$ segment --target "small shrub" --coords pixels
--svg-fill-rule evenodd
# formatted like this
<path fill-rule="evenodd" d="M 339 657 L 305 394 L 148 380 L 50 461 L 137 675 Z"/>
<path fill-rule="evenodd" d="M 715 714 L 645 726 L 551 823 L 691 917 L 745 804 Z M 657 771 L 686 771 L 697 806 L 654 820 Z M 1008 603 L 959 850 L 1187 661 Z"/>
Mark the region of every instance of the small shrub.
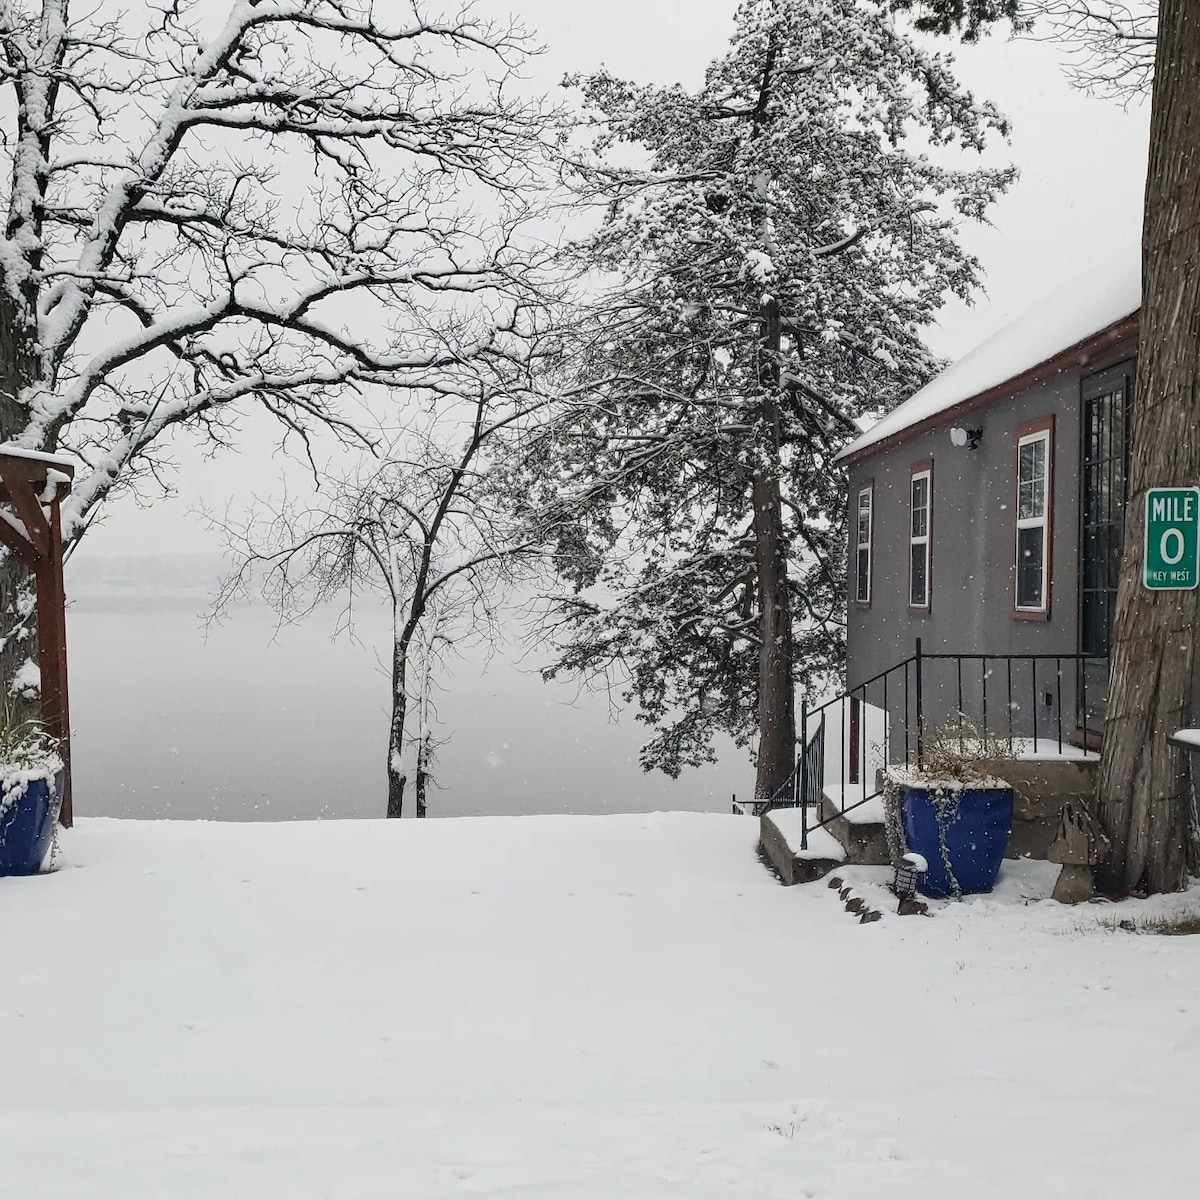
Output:
<path fill-rule="evenodd" d="M 35 720 L 15 721 L 6 701 L 0 711 L 0 813 L 2 813 L 23 794 L 28 783 L 34 779 L 51 779 L 63 767 L 58 752 L 58 741 L 48 733 L 41 722 Z"/>

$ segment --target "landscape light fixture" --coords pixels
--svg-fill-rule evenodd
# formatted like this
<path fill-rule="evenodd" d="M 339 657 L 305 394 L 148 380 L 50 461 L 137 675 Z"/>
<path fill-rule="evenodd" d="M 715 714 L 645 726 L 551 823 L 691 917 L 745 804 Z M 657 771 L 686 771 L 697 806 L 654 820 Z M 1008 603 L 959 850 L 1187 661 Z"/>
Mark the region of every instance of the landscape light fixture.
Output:
<path fill-rule="evenodd" d="M 925 857 L 915 853 L 907 853 L 896 863 L 893 884 L 893 890 L 901 902 L 914 897 L 916 893 L 918 877 L 929 869 Z"/>
<path fill-rule="evenodd" d="M 949 431 L 951 443 L 957 447 L 966 447 L 971 450 L 977 449 L 981 441 L 983 430 L 979 427 L 971 427 L 953 426 Z"/>

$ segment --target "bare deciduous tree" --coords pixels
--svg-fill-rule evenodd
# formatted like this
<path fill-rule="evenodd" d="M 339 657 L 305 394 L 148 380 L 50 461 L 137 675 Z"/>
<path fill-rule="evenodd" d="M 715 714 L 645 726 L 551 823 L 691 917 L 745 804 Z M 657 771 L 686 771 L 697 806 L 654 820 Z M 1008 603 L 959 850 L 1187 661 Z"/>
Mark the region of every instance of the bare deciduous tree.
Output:
<path fill-rule="evenodd" d="M 443 396 L 420 426 L 413 425 L 384 460 L 322 483 L 324 498 L 304 507 L 286 503 L 242 525 L 221 524 L 240 564 L 224 584 L 215 606 L 218 614 L 257 585 L 287 621 L 309 616 L 320 605 L 364 591 L 383 593 L 391 613 L 387 816 L 402 817 L 408 782 L 415 782 L 416 816 L 424 816 L 434 741 L 431 725 L 432 690 L 438 662 L 451 647 L 498 638 L 497 612 L 514 582 L 528 577 L 545 550 L 546 528 L 519 495 L 521 473 L 514 465 L 545 404 L 535 393 L 498 389 L 492 381 L 476 380 L 475 397 L 453 404 Z"/>
<path fill-rule="evenodd" d="M 0 254 L 0 439 L 34 450 L 69 450 L 85 463 L 65 512 L 67 542 L 77 540 L 109 497 L 123 490 L 164 487 L 166 434 L 186 428 L 212 448 L 237 440 L 234 414 L 255 403 L 279 421 L 282 437 L 306 443 L 317 430 L 361 442 L 352 402 L 364 387 L 423 388 L 437 372 L 487 352 L 514 322 L 526 285 L 525 201 L 545 121 L 540 109 L 509 92 L 511 72 L 531 49 L 520 28 L 460 8 L 444 18 L 409 0 L 240 0 L 214 21 L 213 5 L 177 0 L 135 5 L 112 16 L 62 0 L 2 0 L 0 9 L 0 162 L 8 179 Z M 11 682 L 32 652 L 25 572 L 11 557 L 0 560 L 0 677 Z"/>
<path fill-rule="evenodd" d="M 1066 70 L 1073 83 L 1086 90 L 1127 100 L 1149 94 L 1153 75 L 1159 0 L 876 0 L 882 7 L 911 13 L 918 29 L 944 35 L 957 31 L 966 42 L 976 41 L 994 24 L 1006 20 L 1015 33 L 1055 41 L 1067 49 L 1072 59 Z"/>
<path fill-rule="evenodd" d="M 1152 86 L 1158 23 L 1158 0 L 1026 0 L 1021 9 L 1035 35 L 1053 40 L 1066 47 L 1070 55 L 1067 75 L 1075 85 L 1096 94 L 1111 96 L 1125 101 L 1148 96 Z"/>

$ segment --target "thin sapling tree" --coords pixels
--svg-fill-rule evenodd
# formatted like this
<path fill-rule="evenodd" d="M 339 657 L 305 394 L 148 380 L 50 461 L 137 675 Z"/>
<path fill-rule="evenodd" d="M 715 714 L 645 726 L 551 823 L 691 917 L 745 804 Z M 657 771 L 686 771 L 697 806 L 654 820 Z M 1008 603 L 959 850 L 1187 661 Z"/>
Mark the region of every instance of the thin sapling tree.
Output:
<path fill-rule="evenodd" d="M 285 501 L 242 523 L 221 523 L 239 565 L 224 583 L 214 608 L 222 614 L 234 600 L 258 588 L 288 621 L 311 615 L 318 606 L 368 592 L 384 595 L 392 622 L 389 648 L 390 708 L 387 748 L 387 816 L 402 817 L 409 781 L 415 783 L 415 815 L 424 816 L 435 741 L 432 726 L 433 689 L 441 656 L 474 640 L 495 641 L 500 635 L 498 615 L 511 587 L 532 575 L 544 553 L 547 533 L 528 501 L 521 499 L 518 462 L 546 404 L 534 391 L 505 386 L 473 369 L 472 374 L 443 378 L 436 398 L 420 419 L 415 418 L 388 454 L 341 475 L 323 473 L 319 494 L 306 506 Z"/>

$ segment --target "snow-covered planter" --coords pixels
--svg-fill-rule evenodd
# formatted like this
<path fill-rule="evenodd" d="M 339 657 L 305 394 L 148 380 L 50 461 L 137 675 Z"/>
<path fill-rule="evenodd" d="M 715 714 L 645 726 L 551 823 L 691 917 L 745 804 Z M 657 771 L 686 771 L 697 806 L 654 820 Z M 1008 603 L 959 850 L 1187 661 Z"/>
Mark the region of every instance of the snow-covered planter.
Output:
<path fill-rule="evenodd" d="M 36 725 L 26 724 L 10 728 L 0 727 L 0 876 L 35 874 L 40 871 L 52 844 L 62 794 L 63 766 L 55 741 Z"/>
<path fill-rule="evenodd" d="M 1013 789 L 1009 783 L 987 772 L 1000 759 L 1012 757 L 1007 748 L 973 731 L 956 729 L 943 731 L 926 748 L 924 770 L 909 766 L 890 766 L 885 773 L 884 801 L 889 840 L 894 858 L 912 852 L 925 858 L 928 869 L 919 877 L 918 888 L 928 896 L 943 897 L 992 891 L 997 879 L 1011 832 L 1013 811 Z"/>

